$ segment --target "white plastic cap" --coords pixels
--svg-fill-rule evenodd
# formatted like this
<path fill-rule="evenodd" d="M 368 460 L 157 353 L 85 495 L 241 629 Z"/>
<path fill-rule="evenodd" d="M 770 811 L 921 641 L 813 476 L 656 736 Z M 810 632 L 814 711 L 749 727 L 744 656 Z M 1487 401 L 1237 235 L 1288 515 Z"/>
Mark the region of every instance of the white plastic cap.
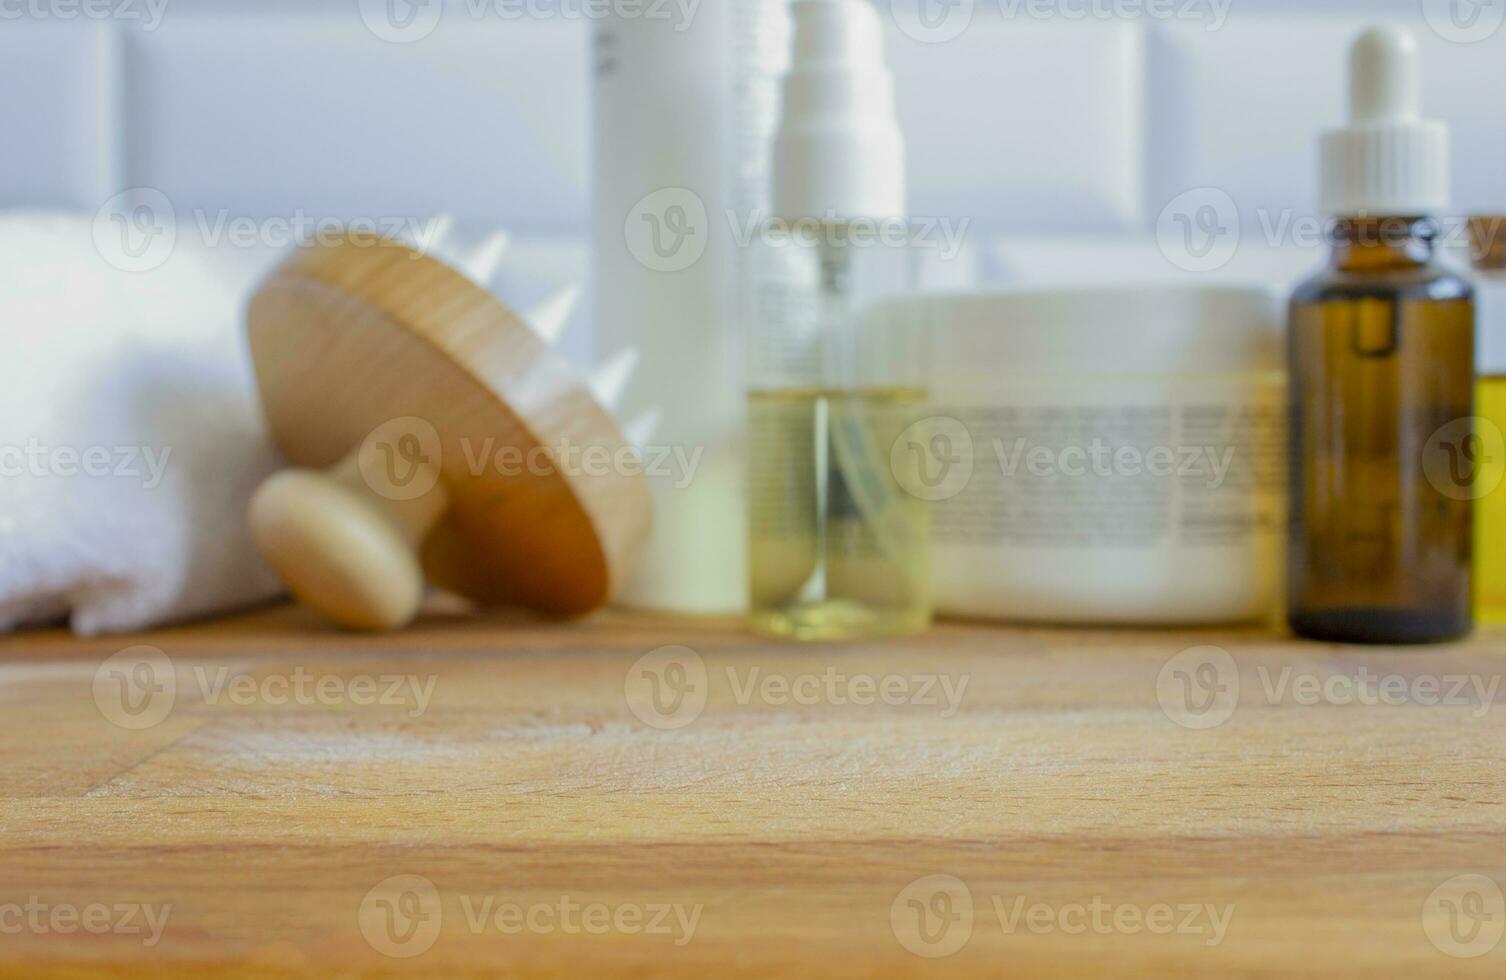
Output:
<path fill-rule="evenodd" d="M 894 109 L 894 79 L 885 64 L 880 16 L 870 0 L 796 0 L 791 9 L 795 25 L 792 67 L 783 85 L 783 113 L 773 152 L 773 201 L 776 212 L 786 219 L 837 217 L 882 220 L 905 217 L 905 148 Z"/>
<path fill-rule="evenodd" d="M 1367 31 L 1354 42 L 1350 58 L 1350 124 L 1323 135 L 1321 146 L 1322 170 L 1322 203 L 1326 213 L 1340 217 L 1373 216 L 1425 216 L 1447 208 L 1449 193 L 1449 135 L 1446 125 L 1420 118 L 1420 78 L 1417 40 L 1406 27 L 1382 24 Z"/>

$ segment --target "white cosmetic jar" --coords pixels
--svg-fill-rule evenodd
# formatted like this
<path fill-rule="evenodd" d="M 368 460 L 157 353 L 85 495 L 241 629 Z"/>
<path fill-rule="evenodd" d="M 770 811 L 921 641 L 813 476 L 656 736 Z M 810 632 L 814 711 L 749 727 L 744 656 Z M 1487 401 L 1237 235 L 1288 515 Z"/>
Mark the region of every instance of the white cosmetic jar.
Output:
<path fill-rule="evenodd" d="M 917 467 L 917 490 L 932 501 L 933 573 L 938 612 L 960 617 L 1063 624 L 1202 625 L 1261 621 L 1276 611 L 1283 574 L 1287 414 L 1284 335 L 1277 291 L 1261 287 L 1156 287 L 980 293 L 912 297 L 890 310 L 927 335 L 934 417 L 895 445 L 895 467 Z"/>

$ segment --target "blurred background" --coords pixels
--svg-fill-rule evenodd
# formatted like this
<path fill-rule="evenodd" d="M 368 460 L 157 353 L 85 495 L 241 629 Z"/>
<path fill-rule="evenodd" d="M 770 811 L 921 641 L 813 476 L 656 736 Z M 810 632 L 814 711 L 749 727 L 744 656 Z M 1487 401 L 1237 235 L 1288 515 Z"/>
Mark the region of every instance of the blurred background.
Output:
<path fill-rule="evenodd" d="M 500 291 L 520 301 L 586 275 L 590 201 L 589 154 L 592 56 L 590 0 L 6 0 L 0 7 L 1 207 L 95 212 L 124 188 L 154 188 L 213 245 L 255 252 L 224 234 L 235 220 L 456 214 L 466 229 L 508 228 L 515 236 Z M 1157 236 L 1238 231 L 1208 274 L 1238 279 L 1293 276 L 1320 261 L 1280 228 L 1284 216 L 1314 217 L 1317 131 L 1343 120 L 1345 44 L 1363 25 L 1381 17 L 1411 22 L 1423 44 L 1426 112 L 1454 124 L 1456 201 L 1461 211 L 1506 209 L 1506 0 L 894 0 L 888 41 L 909 148 L 912 211 L 969 221 L 966 261 L 946 277 L 1000 282 L 1145 278 L 1186 273 L 1156 247 Z M 588 346 L 588 325 L 575 323 L 569 344 Z M 422 29 L 393 32 L 394 18 Z"/>

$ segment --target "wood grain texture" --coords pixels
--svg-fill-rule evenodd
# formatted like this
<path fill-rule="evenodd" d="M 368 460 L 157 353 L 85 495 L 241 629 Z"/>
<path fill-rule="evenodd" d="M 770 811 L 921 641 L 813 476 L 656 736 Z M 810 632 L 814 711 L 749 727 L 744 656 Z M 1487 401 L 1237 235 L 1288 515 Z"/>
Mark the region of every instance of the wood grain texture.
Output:
<path fill-rule="evenodd" d="M 122 931 L 64 935 L 28 926 L 0 933 L 0 976 L 132 976 L 156 968 L 187 976 L 1027 976 L 1503 976 L 1506 942 L 1474 960 L 1452 956 L 1504 926 L 1484 885 L 1506 885 L 1506 706 L 1430 703 L 1428 679 L 1477 678 L 1486 686 L 1506 673 L 1506 635 L 1425 651 L 1374 651 L 1289 643 L 1260 633 L 1057 632 L 948 625 L 918 639 L 856 648 L 778 648 L 721 624 L 675 623 L 609 614 L 567 626 L 431 614 L 401 636 L 355 637 L 320 628 L 307 613 L 283 607 L 243 619 L 120 641 L 36 634 L 0 641 L 0 930 L 24 907 L 173 906 L 156 945 Z M 97 701 L 95 676 L 105 659 L 134 644 L 152 644 L 170 657 L 177 697 L 161 723 L 136 731 L 115 726 Z M 1170 658 L 1204 644 L 1227 650 L 1238 670 L 1239 702 L 1223 725 L 1196 731 L 1175 723 L 1159 681 Z M 685 664 L 708 695 L 703 711 L 647 717 L 688 722 L 675 730 L 646 723 L 641 670 Z M 973 924 L 931 934 L 966 941 L 944 959 L 916 955 L 916 908 L 953 912 L 931 877 L 956 878 L 973 901 Z M 1406 686 L 1411 704 L 1349 704 L 1335 681 L 1366 673 Z M 1463 876 L 1488 903 L 1451 938 L 1437 929 L 1458 894 L 1437 888 Z M 359 704 L 360 679 L 393 676 L 433 687 L 386 704 Z M 418 876 L 435 890 L 402 894 L 372 890 L 395 876 Z M 1309 705 L 1292 692 L 1304 676 L 1330 682 L 1329 696 Z M 326 692 L 302 702 L 292 694 L 301 676 Z M 894 703 L 861 704 L 866 677 Z M 664 909 L 664 930 L 642 929 Z"/>

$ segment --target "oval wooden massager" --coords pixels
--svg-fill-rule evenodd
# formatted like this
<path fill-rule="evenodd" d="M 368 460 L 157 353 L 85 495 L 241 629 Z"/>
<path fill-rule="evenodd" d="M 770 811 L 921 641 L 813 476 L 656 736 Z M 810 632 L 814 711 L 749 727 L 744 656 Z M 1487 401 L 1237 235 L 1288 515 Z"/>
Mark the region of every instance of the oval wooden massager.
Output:
<path fill-rule="evenodd" d="M 261 284 L 248 307 L 248 336 L 265 415 L 276 444 L 294 468 L 275 475 L 258 490 L 249 509 L 252 533 L 260 551 L 297 600 L 350 629 L 392 629 L 410 622 L 422 602 L 425 579 L 486 606 L 517 605 L 550 614 L 580 615 L 606 603 L 633 567 L 649 535 L 650 505 L 645 480 L 623 461 L 631 445 L 576 371 L 492 294 L 444 262 L 395 241 L 351 234 L 334 243 L 300 248 Z"/>

